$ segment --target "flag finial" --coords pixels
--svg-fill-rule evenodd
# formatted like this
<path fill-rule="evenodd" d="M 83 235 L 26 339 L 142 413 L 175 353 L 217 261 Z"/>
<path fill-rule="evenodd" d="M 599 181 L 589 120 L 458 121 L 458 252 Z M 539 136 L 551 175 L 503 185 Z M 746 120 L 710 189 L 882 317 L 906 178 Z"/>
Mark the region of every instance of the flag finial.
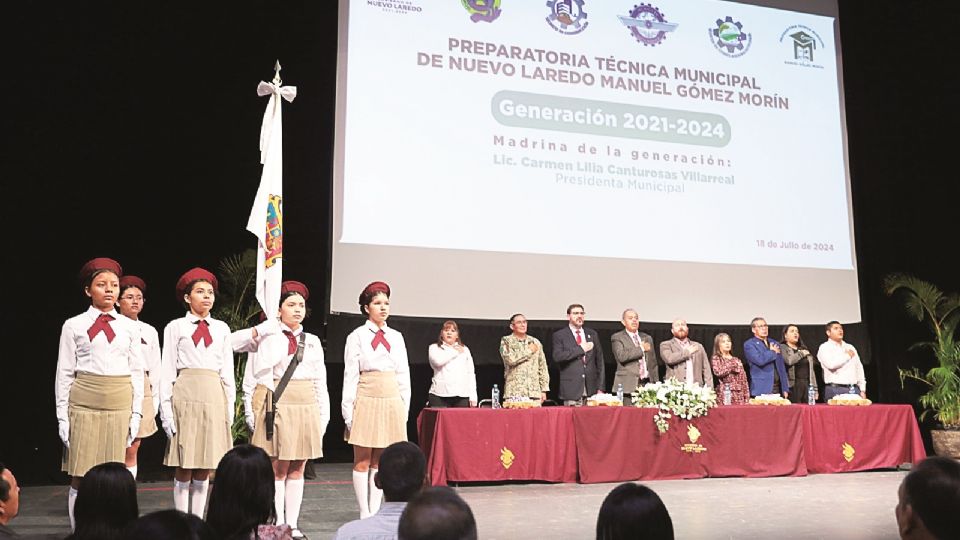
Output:
<path fill-rule="evenodd" d="M 280 73 L 281 67 L 278 58 L 275 63 L 275 74 L 272 82 L 278 86 L 282 83 L 282 79 L 280 77 Z"/>

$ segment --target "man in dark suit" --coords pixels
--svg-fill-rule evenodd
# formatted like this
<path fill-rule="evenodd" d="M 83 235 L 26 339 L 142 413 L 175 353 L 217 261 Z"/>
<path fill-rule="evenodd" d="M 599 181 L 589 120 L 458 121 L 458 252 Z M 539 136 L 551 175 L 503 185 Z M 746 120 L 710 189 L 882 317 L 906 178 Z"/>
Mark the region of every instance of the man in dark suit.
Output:
<path fill-rule="evenodd" d="M 622 384 L 623 391 L 627 394 L 631 393 L 642 383 L 659 381 L 658 363 L 651 336 L 639 331 L 639 316 L 636 310 L 631 308 L 623 311 L 622 322 L 624 329 L 612 335 L 611 340 L 613 354 L 617 363 L 617 369 L 612 387 L 612 392 L 616 392 L 618 384 Z"/>
<path fill-rule="evenodd" d="M 598 393 L 604 383 L 604 365 L 602 349 L 597 344 L 598 337 L 596 331 L 583 327 L 585 311 L 581 304 L 572 304 L 567 309 L 569 325 L 555 332 L 552 339 L 552 361 L 557 364 L 560 374 L 558 397 L 567 405 L 581 405 L 585 403 L 585 398 Z"/>

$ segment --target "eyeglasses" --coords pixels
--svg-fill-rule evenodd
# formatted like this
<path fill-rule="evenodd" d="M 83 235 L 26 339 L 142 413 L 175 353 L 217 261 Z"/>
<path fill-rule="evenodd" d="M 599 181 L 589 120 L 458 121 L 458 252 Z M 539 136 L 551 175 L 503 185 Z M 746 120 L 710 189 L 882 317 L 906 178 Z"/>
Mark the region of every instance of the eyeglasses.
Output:
<path fill-rule="evenodd" d="M 132 301 L 136 300 L 137 301 L 141 301 L 145 298 L 141 295 L 125 295 L 120 298 L 123 300 Z"/>
<path fill-rule="evenodd" d="M 756 324 L 755 327 L 758 328 L 766 328 L 769 326 L 766 324 Z"/>

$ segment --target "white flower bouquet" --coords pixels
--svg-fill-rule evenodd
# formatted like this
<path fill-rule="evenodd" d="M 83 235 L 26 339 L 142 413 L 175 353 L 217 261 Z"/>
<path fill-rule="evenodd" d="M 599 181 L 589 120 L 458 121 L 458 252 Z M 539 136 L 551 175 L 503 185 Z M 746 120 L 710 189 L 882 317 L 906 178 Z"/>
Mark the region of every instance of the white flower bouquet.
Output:
<path fill-rule="evenodd" d="M 658 411 L 653 418 L 660 433 L 666 432 L 669 428 L 668 419 L 673 415 L 687 420 L 707 415 L 709 409 L 717 406 L 717 395 L 712 388 L 695 385 L 688 385 L 672 378 L 663 382 L 649 383 L 640 387 L 632 394 L 634 405 L 638 407 L 658 408 Z"/>

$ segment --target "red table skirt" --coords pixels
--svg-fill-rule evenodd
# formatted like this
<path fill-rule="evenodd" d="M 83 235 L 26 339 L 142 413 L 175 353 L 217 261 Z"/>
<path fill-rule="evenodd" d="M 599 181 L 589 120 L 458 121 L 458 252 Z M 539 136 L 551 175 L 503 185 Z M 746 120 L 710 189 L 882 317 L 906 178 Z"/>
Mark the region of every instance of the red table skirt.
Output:
<path fill-rule="evenodd" d="M 424 409 L 418 419 L 419 441 L 428 457 L 428 471 L 433 486 L 453 482 L 529 480 L 588 483 L 681 478 L 738 476 L 749 477 L 788 476 L 894 467 L 926 457 L 912 408 L 905 405 L 874 405 L 867 407 L 844 407 L 823 405 L 757 406 L 722 406 L 711 410 L 708 416 L 690 421 L 671 418 L 669 432 L 659 435 L 653 420 L 655 409 L 591 407 L 577 408 L 553 407 L 522 410 L 462 409 Z"/>

